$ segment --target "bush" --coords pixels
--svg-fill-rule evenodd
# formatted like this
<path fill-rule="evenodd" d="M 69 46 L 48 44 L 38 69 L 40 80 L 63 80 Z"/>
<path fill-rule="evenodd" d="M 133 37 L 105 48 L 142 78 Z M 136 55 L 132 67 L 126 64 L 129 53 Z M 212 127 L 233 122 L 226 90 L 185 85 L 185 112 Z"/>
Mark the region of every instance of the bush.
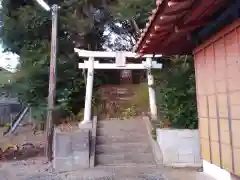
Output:
<path fill-rule="evenodd" d="M 157 75 L 164 77 L 164 81 L 162 80 L 158 82 L 162 84 L 157 92 L 160 97 L 157 101 L 160 107 L 160 112 L 164 119 L 164 123 L 173 128 L 180 128 L 195 129 L 198 127 L 197 118 L 197 113 L 196 92 L 195 85 L 194 62 L 192 56 L 175 56 L 170 58 L 170 64 L 167 68 Z"/>
<path fill-rule="evenodd" d="M 78 122 L 79 121 L 83 121 L 84 115 L 84 109 L 80 109 L 82 110 L 78 112 L 76 117 L 77 117 Z"/>

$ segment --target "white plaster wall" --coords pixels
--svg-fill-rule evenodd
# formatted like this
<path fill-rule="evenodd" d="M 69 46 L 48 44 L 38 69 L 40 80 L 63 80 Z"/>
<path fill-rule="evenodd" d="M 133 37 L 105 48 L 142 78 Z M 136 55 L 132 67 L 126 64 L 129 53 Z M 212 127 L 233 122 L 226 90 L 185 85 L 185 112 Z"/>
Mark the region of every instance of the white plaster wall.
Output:
<path fill-rule="evenodd" d="M 177 167 L 200 167 L 202 166 L 202 162 L 200 150 L 199 132 L 198 130 L 178 129 L 157 129 L 157 141 L 161 149 L 163 156 L 163 161 L 164 165 L 168 166 Z"/>

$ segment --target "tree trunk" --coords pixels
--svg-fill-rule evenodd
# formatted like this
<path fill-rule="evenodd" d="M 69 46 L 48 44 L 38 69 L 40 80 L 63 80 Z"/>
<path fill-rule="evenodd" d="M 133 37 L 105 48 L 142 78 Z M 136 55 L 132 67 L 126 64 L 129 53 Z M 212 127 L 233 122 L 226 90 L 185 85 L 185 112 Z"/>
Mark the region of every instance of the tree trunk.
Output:
<path fill-rule="evenodd" d="M 133 27 L 134 28 L 137 35 L 140 35 L 141 32 L 140 29 L 137 24 L 134 18 L 132 18 L 131 21 L 131 23 Z"/>

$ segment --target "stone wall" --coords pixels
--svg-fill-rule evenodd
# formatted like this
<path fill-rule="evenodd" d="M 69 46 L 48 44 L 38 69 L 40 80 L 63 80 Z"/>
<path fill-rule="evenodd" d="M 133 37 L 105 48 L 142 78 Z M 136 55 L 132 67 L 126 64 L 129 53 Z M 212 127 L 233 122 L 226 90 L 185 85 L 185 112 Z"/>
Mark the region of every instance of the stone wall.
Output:
<path fill-rule="evenodd" d="M 177 167 L 201 167 L 202 165 L 202 161 L 200 153 L 199 133 L 198 130 L 191 130 L 185 129 L 181 130 L 175 129 L 157 129 L 157 141 L 161 149 L 163 157 L 163 161 L 164 165 L 168 166 Z"/>

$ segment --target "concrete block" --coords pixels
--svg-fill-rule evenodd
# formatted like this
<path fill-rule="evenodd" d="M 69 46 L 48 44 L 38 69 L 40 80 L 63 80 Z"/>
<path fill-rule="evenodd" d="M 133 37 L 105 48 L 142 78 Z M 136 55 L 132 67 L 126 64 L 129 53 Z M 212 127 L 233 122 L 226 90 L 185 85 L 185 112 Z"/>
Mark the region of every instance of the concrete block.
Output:
<path fill-rule="evenodd" d="M 90 130 L 84 129 L 84 130 L 73 132 L 62 132 L 56 131 L 54 134 L 54 154 L 53 167 L 58 171 L 69 171 L 78 169 L 83 168 L 87 168 L 89 167 L 90 145 Z"/>
<path fill-rule="evenodd" d="M 179 155 L 179 160 L 178 158 L 179 163 L 183 163 L 194 164 L 195 162 L 194 156 L 195 155 L 191 154 L 186 155 L 183 154 Z"/>
<path fill-rule="evenodd" d="M 183 138 L 190 138 L 194 137 L 196 133 L 195 132 L 197 131 L 193 130 L 183 129 L 185 130 L 178 130 L 178 135 L 182 137 Z"/>
<path fill-rule="evenodd" d="M 83 152 L 73 152 L 72 166 L 77 169 L 80 168 L 89 168 L 89 152 L 85 151 Z"/>
<path fill-rule="evenodd" d="M 167 151 L 169 152 L 167 154 L 166 152 L 162 153 L 163 155 L 163 162 L 165 165 L 170 163 L 174 163 L 179 161 L 179 157 L 177 151 L 174 152 L 172 149 L 172 152 Z"/>
<path fill-rule="evenodd" d="M 72 149 L 74 151 L 89 151 L 89 139 L 90 139 L 89 135 L 89 131 L 78 131 L 80 132 L 75 132 L 71 135 Z"/>
<path fill-rule="evenodd" d="M 179 155 L 186 155 L 193 154 L 194 143 L 192 142 L 196 139 L 192 138 L 183 138 L 181 142 L 180 144 L 179 142 L 178 151 Z"/>
<path fill-rule="evenodd" d="M 89 123 L 85 123 L 83 124 L 79 123 L 79 130 L 77 131 L 81 131 L 85 129 L 90 130 L 91 130 L 93 125 L 92 121 L 87 122 Z"/>
<path fill-rule="evenodd" d="M 194 158 L 195 165 L 196 164 L 201 164 L 202 163 L 202 159 L 200 154 L 199 157 L 197 154 Z"/>
<path fill-rule="evenodd" d="M 68 135 L 64 133 L 58 132 L 55 136 L 54 142 L 55 140 L 55 145 L 54 150 L 56 158 L 57 157 L 65 157 L 69 156 L 70 153 L 71 155 L 71 137 Z"/>
<path fill-rule="evenodd" d="M 61 158 L 61 157 L 54 158 L 53 163 L 53 168 L 58 171 L 69 171 L 73 170 L 72 163 L 73 165 L 72 161 L 72 157 L 70 156 L 68 157 Z"/>
<path fill-rule="evenodd" d="M 200 144 L 199 135 L 198 130 L 191 130 L 185 129 L 181 130 L 175 129 L 162 129 L 158 128 L 157 131 L 157 141 L 159 145 L 162 152 L 164 165 L 168 166 L 177 167 L 201 167 L 201 163 Z"/>
<path fill-rule="evenodd" d="M 92 125 L 91 138 L 90 153 L 89 163 L 89 167 L 92 168 L 95 166 L 95 158 L 96 142 L 96 138 L 97 122 L 97 116 L 94 116 L 93 118 Z"/>

